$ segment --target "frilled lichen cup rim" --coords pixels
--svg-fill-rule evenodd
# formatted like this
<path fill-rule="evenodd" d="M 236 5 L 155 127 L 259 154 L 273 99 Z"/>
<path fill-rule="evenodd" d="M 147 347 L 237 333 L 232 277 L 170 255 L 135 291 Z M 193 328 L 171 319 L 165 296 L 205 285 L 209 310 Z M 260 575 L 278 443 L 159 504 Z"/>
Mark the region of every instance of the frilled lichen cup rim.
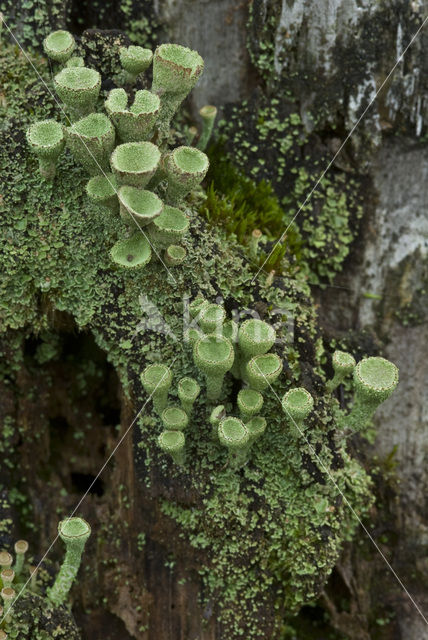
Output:
<path fill-rule="evenodd" d="M 45 120 L 39 121 L 32 124 L 27 131 L 27 140 L 34 148 L 49 149 L 54 147 L 61 143 L 64 139 L 64 132 L 61 124 L 52 119 L 47 119 Z M 57 136 L 55 140 L 47 144 L 42 144 L 37 140 L 33 138 L 39 133 L 41 133 L 40 129 L 52 129 L 56 136 Z"/>
<path fill-rule="evenodd" d="M 152 222 L 158 230 L 165 232 L 185 233 L 189 227 L 190 222 L 186 214 L 182 210 L 165 204 L 161 214 Z M 181 223 L 177 225 L 177 221 Z"/>
<path fill-rule="evenodd" d="M 238 403 L 245 407 L 247 409 L 259 409 L 263 404 L 263 398 L 262 394 L 258 391 L 250 388 L 242 389 L 238 392 Z M 249 401 L 253 397 L 253 402 Z"/>
<path fill-rule="evenodd" d="M 43 41 L 43 47 L 45 51 L 49 56 L 50 53 L 59 54 L 65 54 L 70 53 L 74 50 L 75 46 L 75 40 L 72 34 L 65 30 L 56 30 L 48 35 Z M 68 40 L 67 46 L 59 48 L 54 46 L 56 45 L 52 42 L 59 38 L 63 38 L 64 40 Z"/>
<path fill-rule="evenodd" d="M 300 411 L 298 412 L 305 411 L 310 412 L 314 405 L 314 401 L 312 396 L 309 391 L 302 387 L 296 387 L 287 391 L 284 395 L 282 401 L 282 405 L 283 409 L 289 411 L 294 409 Z M 303 401 L 299 401 L 300 398 Z"/>
<path fill-rule="evenodd" d="M 152 255 L 150 244 L 143 234 L 139 231 L 136 231 L 133 235 L 128 238 L 120 240 L 115 243 L 110 251 L 110 256 L 115 263 L 126 268 L 135 268 L 145 266 L 150 260 Z M 125 254 L 129 251 L 127 259 L 121 259 L 121 255 Z M 130 256 L 133 260 L 128 260 Z"/>
<path fill-rule="evenodd" d="M 137 91 L 134 98 L 134 102 L 130 106 L 128 100 L 128 96 L 126 92 L 123 88 L 115 88 L 110 91 L 105 102 L 106 109 L 110 114 L 117 115 L 119 114 L 128 116 L 134 119 L 142 119 L 150 115 L 155 115 L 160 109 L 160 98 L 154 93 L 146 89 Z M 152 107 L 135 114 L 131 109 L 136 106 L 141 98 L 147 98 L 152 102 Z M 118 106 L 114 104 L 114 100 L 118 98 L 119 95 L 122 99 L 122 106 Z"/>
<path fill-rule="evenodd" d="M 376 356 L 362 359 L 356 366 L 354 371 L 355 380 L 359 382 L 361 386 L 369 390 L 380 393 L 394 390 L 398 383 L 399 375 L 398 369 L 395 364 L 382 357 Z M 387 371 L 387 381 L 384 377 Z"/>
<path fill-rule="evenodd" d="M 163 209 L 163 201 L 153 192 L 128 185 L 124 185 L 119 188 L 117 193 L 119 200 L 126 210 L 140 218 L 152 219 L 159 215 Z M 130 204 L 129 199 L 132 196 L 145 199 L 141 202 L 142 206 L 149 200 L 154 207 L 155 203 L 159 209 L 144 212 L 135 208 L 135 203 Z"/>
<path fill-rule="evenodd" d="M 161 153 L 156 145 L 148 141 L 142 141 L 138 142 L 129 142 L 118 145 L 114 150 L 110 157 L 110 163 L 113 169 L 119 173 L 135 175 L 144 174 L 155 170 L 159 163 L 161 157 Z M 135 169 L 127 167 L 126 163 L 130 161 L 129 155 L 133 156 L 134 161 L 142 160 L 140 167 Z"/>
<path fill-rule="evenodd" d="M 193 378 L 187 376 L 180 379 L 178 383 L 178 393 L 179 397 L 183 397 L 186 399 L 195 399 L 199 396 L 200 392 L 200 387 L 197 381 Z"/>
<path fill-rule="evenodd" d="M 158 438 L 158 442 L 160 447 L 164 450 L 169 451 L 177 451 L 182 449 L 185 443 L 185 436 L 183 432 L 178 430 L 165 430 L 161 432 Z M 168 443 L 167 440 L 173 441 Z"/>
<path fill-rule="evenodd" d="M 333 366 L 345 370 L 351 370 L 355 367 L 356 363 L 355 359 L 350 353 L 339 350 L 336 350 L 333 354 L 332 358 Z"/>
<path fill-rule="evenodd" d="M 87 115 L 72 124 L 67 129 L 68 134 L 74 136 L 88 140 L 104 139 L 114 135 L 114 126 L 108 117 L 104 114 L 95 112 Z M 102 130 L 95 133 L 91 132 L 91 128 L 95 126 L 102 127 Z"/>
<path fill-rule="evenodd" d="M 142 382 L 149 386 L 154 387 L 160 388 L 161 385 L 165 385 L 172 382 L 172 373 L 169 367 L 161 363 L 153 363 L 147 366 L 141 374 L 141 378 Z M 155 375 L 155 377 L 151 378 L 152 374 L 157 371 L 160 371 L 159 375 Z"/>
<path fill-rule="evenodd" d="M 58 527 L 58 532 L 60 536 L 63 540 L 76 540 L 89 537 L 91 533 L 91 527 L 87 521 L 80 517 L 72 517 L 59 522 Z"/>
<path fill-rule="evenodd" d="M 248 366 L 252 373 L 260 377 L 267 377 L 275 374 L 281 371 L 282 367 L 282 362 L 280 358 L 277 354 L 273 353 L 267 353 L 265 354 L 259 354 L 252 357 L 248 364 Z M 266 372 L 262 370 L 259 364 L 261 362 L 263 363 L 271 361 L 276 363 L 276 367 Z"/>
<path fill-rule="evenodd" d="M 244 321 L 239 328 L 238 338 L 245 339 L 255 344 L 268 343 L 272 346 L 275 341 L 276 333 L 274 328 L 263 320 L 251 318 Z"/>
<path fill-rule="evenodd" d="M 183 72 L 191 78 L 202 73 L 204 66 L 204 61 L 198 52 L 182 45 L 171 43 L 164 43 L 157 47 L 154 54 L 154 58 L 158 58 L 172 67 L 177 69 Z M 167 53 L 171 51 L 178 53 L 180 57 L 182 56 L 186 57 L 182 61 L 174 59 Z"/>
<path fill-rule="evenodd" d="M 87 193 L 90 198 L 97 200 L 102 200 L 107 199 L 116 195 L 118 186 L 117 185 L 116 178 L 113 173 L 107 173 L 103 175 L 97 175 L 90 178 L 85 187 Z M 107 187 L 109 193 L 101 194 L 96 190 L 98 186 Z"/>
<path fill-rule="evenodd" d="M 216 334 L 207 334 L 198 339 L 194 346 L 194 354 L 205 364 L 210 364 L 214 365 L 226 363 L 233 357 L 234 354 L 232 342 L 223 336 L 220 336 Z M 221 345 L 222 353 L 221 351 L 220 357 L 213 358 L 206 353 L 205 354 L 200 352 L 201 348 L 207 345 Z M 223 349 L 223 344 L 227 351 Z"/>
<path fill-rule="evenodd" d="M 153 56 L 153 53 L 151 49 L 145 48 L 139 45 L 130 45 L 128 46 L 122 46 L 119 51 L 120 57 L 127 56 L 134 60 L 139 61 L 150 62 Z"/>
<path fill-rule="evenodd" d="M 176 148 L 168 154 L 169 162 L 173 162 L 173 169 L 175 172 L 184 176 L 200 176 L 205 174 L 209 166 L 209 160 L 205 153 L 194 147 L 192 147 L 183 145 Z M 185 167 L 179 165 L 180 159 L 183 155 L 197 158 L 203 162 L 203 167 L 191 171 L 189 166 Z"/>
<path fill-rule="evenodd" d="M 88 67 L 65 67 L 53 78 L 56 85 L 69 91 L 78 93 L 95 89 L 99 86 L 101 86 L 101 77 L 98 71 L 95 70 Z M 68 83 L 71 78 L 80 82 L 84 79 L 88 80 L 91 79 L 91 83 L 85 82 L 84 86 L 73 86 Z"/>
<path fill-rule="evenodd" d="M 218 434 L 220 439 L 229 444 L 239 445 L 243 445 L 247 443 L 249 438 L 249 432 L 245 424 L 239 418 L 231 416 L 227 416 L 221 420 L 218 427 Z"/>

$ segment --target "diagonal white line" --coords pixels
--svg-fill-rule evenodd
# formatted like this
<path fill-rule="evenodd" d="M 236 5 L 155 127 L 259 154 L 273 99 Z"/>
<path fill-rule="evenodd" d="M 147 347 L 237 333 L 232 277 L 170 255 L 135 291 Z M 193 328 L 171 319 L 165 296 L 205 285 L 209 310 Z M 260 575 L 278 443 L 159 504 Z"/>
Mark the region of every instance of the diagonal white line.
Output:
<path fill-rule="evenodd" d="M 81 498 L 69 516 L 65 520 L 67 521 L 72 518 L 80 506 L 87 496 L 91 489 L 102 473 L 130 431 L 150 399 L 151 399 L 167 373 L 166 371 L 154 388 L 153 392 L 148 397 L 114 448 Z M 24 592 L 31 580 L 31 576 L 30 576 L 14 599 L 11 605 L 0 619 L 0 624 L 3 622 L 7 615 L 11 613 L 17 601 Z M 39 568 L 55 544 L 59 537 L 58 533 L 52 542 L 37 565 L 36 570 Z M 177 354 L 170 365 L 171 368 L 177 359 L 179 354 Z"/>
<path fill-rule="evenodd" d="M 45 87 L 57 105 L 69 124 L 72 124 L 62 105 L 46 83 L 31 60 L 7 24 L 2 16 L 2 22 L 18 46 L 42 83 Z M 177 281 L 160 256 L 156 249 L 152 244 L 136 218 L 133 212 L 129 212 L 134 222 L 146 239 L 156 255 L 171 278 L 177 285 Z M 90 150 L 83 137 L 77 132 L 75 132 L 98 167 L 101 173 L 107 180 L 117 196 L 118 196 L 118 191 L 112 183 L 107 175 L 99 164 L 97 160 Z"/>
<path fill-rule="evenodd" d="M 252 279 L 250 284 L 253 284 L 258 275 L 274 251 L 277 245 L 283 241 L 288 230 L 312 196 L 330 168 L 360 123 L 395 70 L 427 22 L 428 20 L 428 14 L 420 26 L 412 37 L 410 41 L 397 59 L 394 65 L 376 92 L 374 96 L 350 131 L 341 145 L 320 176 L 312 189 L 282 234 L 273 247 L 271 251 Z"/>
<path fill-rule="evenodd" d="M 370 533 L 357 514 L 349 501 L 336 482 L 330 471 L 319 456 L 305 434 L 288 411 L 284 409 L 280 398 L 257 364 L 260 373 L 265 379 L 275 397 L 278 401 L 282 409 L 299 432 L 301 436 L 306 442 L 311 452 L 327 475 L 334 486 L 342 497 L 344 501 L 362 528 L 386 564 L 388 568 L 394 576 L 404 591 L 427 626 L 428 626 L 428 621 L 424 614 L 396 572 L 387 559 Z"/>

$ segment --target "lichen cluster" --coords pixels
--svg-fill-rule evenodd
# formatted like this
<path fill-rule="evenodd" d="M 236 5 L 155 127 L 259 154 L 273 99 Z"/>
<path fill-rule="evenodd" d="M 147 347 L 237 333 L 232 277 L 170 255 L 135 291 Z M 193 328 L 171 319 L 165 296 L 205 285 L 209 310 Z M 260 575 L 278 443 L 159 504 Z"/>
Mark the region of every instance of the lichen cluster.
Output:
<path fill-rule="evenodd" d="M 337 400 L 324 390 L 325 375 L 321 363 L 323 349 L 309 288 L 303 273 L 283 265 L 284 278 L 259 279 L 253 285 L 254 267 L 240 255 L 241 245 L 220 226 L 209 226 L 191 205 L 192 194 L 182 208 L 190 223 L 180 242 L 192 259 L 169 273 L 158 261 L 145 261 L 144 269 L 120 268 L 128 255 L 122 246 L 117 252 L 117 269 L 106 250 L 119 241 L 117 206 L 136 212 L 133 189 L 139 190 L 137 205 L 145 188 L 122 184 L 122 202 L 116 199 L 115 190 L 106 190 L 103 204 L 87 195 L 101 192 L 66 150 L 58 159 L 54 182 L 42 181 L 37 170 L 38 161 L 29 148 L 24 134 L 35 120 L 60 119 L 57 106 L 14 47 L 7 47 L 0 54 L 2 86 L 9 106 L 0 149 L 0 166 L 4 176 L 0 225 L 2 239 L 0 297 L 2 334 L 19 343 L 27 335 L 53 332 L 53 321 L 61 312 L 73 318 L 78 328 L 90 331 L 119 374 L 124 392 L 140 408 L 151 394 L 158 411 L 143 411 L 136 422 L 135 470 L 147 494 L 177 529 L 168 545 L 194 568 L 194 557 L 204 586 L 201 598 L 208 619 L 214 615 L 224 638 L 257 638 L 278 632 L 283 614 L 291 614 L 318 595 L 339 554 L 343 541 L 350 538 L 357 524 L 355 513 L 362 517 L 371 502 L 370 481 L 361 465 L 350 457 L 339 418 Z M 235 309 L 244 327 L 246 310 L 275 331 L 277 343 L 263 354 L 252 354 L 252 341 L 237 340 L 242 357 L 237 378 L 231 373 L 211 383 L 212 405 L 207 400 L 207 375 L 193 351 L 201 336 L 192 344 L 183 331 L 182 316 L 186 308 L 185 298 L 206 300 L 205 333 L 219 317 L 211 305 L 225 308 L 229 319 Z M 274 352 L 284 368 L 280 380 L 262 390 L 255 389 L 249 360 Z M 220 443 L 230 443 L 254 417 L 265 418 L 252 426 L 260 434 L 251 444 L 250 454 L 241 457 Z M 314 401 L 309 414 L 302 394 L 285 404 L 305 433 L 297 436 L 281 406 L 281 399 L 295 388 L 304 388 Z M 148 366 L 165 367 L 172 374 L 166 397 L 156 393 L 156 385 L 144 372 Z M 5 346 L 2 377 L 15 381 L 20 362 Z M 153 303 L 163 322 L 150 328 L 140 301 L 142 293 Z M 155 229 L 161 244 L 171 242 L 171 235 L 181 232 L 166 220 L 161 224 Z M 52 339 L 38 357 L 61 358 Z M 46 64 L 36 56 L 35 63 L 46 82 L 50 82 Z M 180 453 L 181 437 L 185 434 L 186 459 Z M 186 486 L 186 500 L 174 490 Z M 294 334 L 290 336 L 288 318 L 293 320 Z M 214 411 L 220 401 L 226 414 Z M 246 376 L 254 387 L 241 385 Z M 158 487 L 151 485 L 155 469 Z M 176 148 L 187 146 L 177 137 Z M 109 99 L 102 88 L 100 101 Z M 175 434 L 158 441 L 164 432 Z M 215 427 L 220 441 L 212 440 Z M 303 233 L 300 246 L 307 247 Z M 349 511 L 344 496 L 355 512 Z"/>

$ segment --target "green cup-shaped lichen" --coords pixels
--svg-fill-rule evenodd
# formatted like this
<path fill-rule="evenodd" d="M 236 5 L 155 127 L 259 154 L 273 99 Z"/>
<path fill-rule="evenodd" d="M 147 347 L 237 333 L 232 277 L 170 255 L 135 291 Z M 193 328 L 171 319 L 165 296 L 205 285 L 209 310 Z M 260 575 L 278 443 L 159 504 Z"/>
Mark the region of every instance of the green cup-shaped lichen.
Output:
<path fill-rule="evenodd" d="M 73 35 L 67 31 L 63 30 L 60 30 L 53 32 L 46 37 L 43 42 L 43 48 L 47 56 L 56 62 L 65 63 L 70 57 L 75 47 L 75 41 Z"/>
<path fill-rule="evenodd" d="M 159 447 L 166 453 L 168 453 L 176 464 L 182 466 L 185 462 L 185 436 L 182 431 L 172 430 L 166 430 L 161 433 L 158 439 Z"/>
<path fill-rule="evenodd" d="M 263 397 L 261 393 L 253 389 L 243 389 L 239 391 L 237 398 L 237 402 L 240 414 L 243 420 L 245 421 L 249 419 L 253 416 L 259 413 L 263 405 Z"/>
<path fill-rule="evenodd" d="M 296 437 L 302 434 L 305 428 L 304 421 L 312 410 L 314 405 L 313 397 L 307 390 L 302 387 L 298 387 L 289 390 L 282 398 L 282 407 L 287 419 L 291 431 L 295 437 Z"/>
<path fill-rule="evenodd" d="M 150 65 L 153 58 L 153 54 L 151 50 L 140 46 L 132 45 L 127 47 L 122 47 L 119 52 L 120 56 L 120 61 L 123 68 L 127 73 L 127 78 L 129 82 L 134 83 L 139 74 L 144 72 Z"/>
<path fill-rule="evenodd" d="M 29 547 L 28 541 L 24 540 L 19 540 L 14 544 L 14 549 L 16 556 L 16 561 L 14 569 L 15 572 L 18 577 L 21 575 L 24 565 L 26 552 L 27 554 Z"/>
<path fill-rule="evenodd" d="M 217 115 L 217 108 L 212 105 L 205 105 L 198 111 L 202 119 L 203 126 L 202 130 L 201 135 L 197 144 L 197 148 L 203 151 L 205 150 L 209 141 L 211 137 L 215 119 Z"/>
<path fill-rule="evenodd" d="M 220 423 L 222 419 L 226 417 L 226 411 L 224 405 L 218 405 L 211 411 L 209 419 L 210 424 L 212 428 L 212 434 L 213 440 L 218 441 L 218 428 Z"/>
<path fill-rule="evenodd" d="M 235 417 L 225 417 L 220 422 L 218 426 L 218 438 L 221 444 L 229 449 L 229 459 L 232 466 L 238 468 L 244 464 L 247 460 L 249 440 L 250 438 L 248 429 L 242 421 Z"/>
<path fill-rule="evenodd" d="M 120 214 L 123 220 L 129 224 L 136 224 L 141 227 L 147 225 L 163 212 L 163 204 L 159 197 L 151 191 L 138 189 L 131 186 L 121 186 L 118 192 L 118 196 L 120 205 Z"/>
<path fill-rule="evenodd" d="M 178 396 L 180 400 L 182 408 L 189 417 L 192 412 L 194 403 L 200 393 L 200 387 L 198 383 L 194 378 L 188 377 L 183 377 L 178 383 Z"/>
<path fill-rule="evenodd" d="M 163 165 L 167 175 L 168 181 L 167 199 L 172 204 L 177 204 L 193 189 L 199 185 L 207 173 L 209 165 L 208 157 L 202 152 L 197 149 L 185 146 L 182 146 L 175 149 L 165 157 Z"/>
<path fill-rule="evenodd" d="M 216 304 L 207 304 L 202 310 L 199 317 L 199 325 L 206 334 L 213 333 L 223 334 L 223 325 L 226 315 L 225 309 L 221 306 Z"/>
<path fill-rule="evenodd" d="M 79 568 L 84 547 L 91 533 L 91 527 L 85 520 L 79 517 L 74 517 L 61 521 L 58 526 L 58 532 L 66 547 L 66 554 L 63 562 L 54 584 L 47 592 L 49 600 L 57 606 L 61 605 L 65 601 Z"/>
<path fill-rule="evenodd" d="M 64 149 L 65 141 L 62 126 L 54 120 L 46 120 L 33 123 L 27 131 L 27 140 L 33 152 L 38 156 L 40 173 L 45 179 L 50 180 L 54 178 L 56 171 L 56 164 L 59 156 Z"/>
<path fill-rule="evenodd" d="M 256 355 L 265 354 L 273 345 L 275 341 L 276 335 L 274 328 L 267 323 L 261 320 L 252 318 L 247 320 L 239 327 L 238 342 L 240 350 L 246 359 L 248 359 Z"/>
<path fill-rule="evenodd" d="M 201 338 L 195 343 L 193 350 L 193 358 L 196 365 L 206 376 L 207 396 L 208 400 L 216 400 L 221 394 L 224 376 L 228 370 L 232 367 L 234 359 L 234 352 L 232 342 L 223 336 L 215 335 L 209 335 Z"/>
<path fill-rule="evenodd" d="M 145 369 L 141 375 L 141 381 L 146 392 L 150 395 L 152 395 L 153 405 L 158 414 L 160 415 L 167 405 L 168 393 L 172 380 L 172 372 L 166 365 L 160 364 L 152 364 L 145 368 Z"/>
<path fill-rule="evenodd" d="M 277 354 L 268 353 L 254 356 L 248 363 L 245 368 L 245 380 L 249 383 L 250 387 L 258 391 L 262 391 L 272 384 L 278 377 L 282 370 L 282 364 L 281 360 Z"/>
<path fill-rule="evenodd" d="M 68 59 L 65 65 L 67 68 L 78 67 L 84 67 L 85 65 L 84 60 L 82 57 L 78 56 L 74 56 Z"/>
<path fill-rule="evenodd" d="M 169 206 L 165 206 L 160 216 L 157 217 L 150 226 L 149 232 L 154 243 L 160 247 L 165 248 L 180 241 L 189 229 L 189 222 L 188 218 L 184 212 L 174 207 Z"/>
<path fill-rule="evenodd" d="M 124 89 L 115 89 L 111 90 L 105 103 L 106 110 L 113 122 L 120 138 L 122 142 L 137 142 L 147 140 L 152 136 L 154 128 L 160 109 L 160 100 L 157 95 L 146 90 L 140 90 L 136 92 L 133 105 L 128 109 L 128 97 Z"/>
<path fill-rule="evenodd" d="M 112 170 L 116 176 L 119 184 L 132 186 L 140 188 L 145 187 L 155 173 L 160 160 L 161 155 L 159 150 L 156 145 L 146 141 L 147 142 L 135 142 L 125 143 L 117 146 L 111 155 L 110 162 Z"/>
<path fill-rule="evenodd" d="M 183 263 L 186 257 L 187 253 L 184 247 L 177 245 L 169 245 L 165 251 L 164 256 L 165 264 L 169 266 L 177 266 Z"/>
<path fill-rule="evenodd" d="M 161 105 L 160 122 L 162 130 L 166 133 L 173 116 L 182 102 L 195 85 L 203 71 L 204 61 L 197 52 L 176 44 L 163 44 L 156 48 L 153 60 L 153 79 L 152 90 L 158 93 L 161 98 Z"/>
<path fill-rule="evenodd" d="M 246 421 L 245 424 L 249 432 L 249 444 L 251 445 L 252 443 L 263 435 L 266 429 L 267 423 L 265 418 L 261 416 L 253 416 L 250 420 Z"/>
<path fill-rule="evenodd" d="M 166 408 L 162 412 L 161 417 L 165 430 L 176 430 L 181 431 L 185 429 L 188 425 L 189 420 L 188 415 L 185 410 L 179 407 L 175 406 L 171 406 Z"/>
<path fill-rule="evenodd" d="M 151 248 L 147 239 L 142 232 L 138 230 L 131 237 L 120 240 L 114 244 L 110 252 L 110 255 L 113 261 L 119 266 L 127 268 L 140 268 L 145 266 L 151 259 Z"/>
<path fill-rule="evenodd" d="M 199 295 L 193 301 L 189 303 L 189 312 L 192 317 L 193 318 L 197 318 L 201 312 L 203 308 L 207 306 L 209 304 L 207 300 L 204 300 L 206 299 Z"/>
<path fill-rule="evenodd" d="M 398 383 L 398 368 L 391 362 L 381 357 L 370 357 L 362 360 L 357 364 L 354 370 L 354 384 L 355 396 L 353 405 L 350 414 L 344 418 L 344 424 L 356 430 L 363 429 L 372 416 L 378 406 L 391 395 Z"/>
<path fill-rule="evenodd" d="M 101 84 L 101 76 L 96 70 L 85 67 L 69 67 L 61 70 L 54 78 L 55 89 L 59 97 L 66 105 L 73 119 L 81 118 L 93 111 L 100 92 Z"/>
<path fill-rule="evenodd" d="M 85 169 L 91 175 L 99 175 L 110 171 L 109 162 L 109 158 L 115 142 L 115 131 L 112 123 L 106 115 L 97 113 L 92 113 L 81 119 L 66 129 L 66 139 L 67 145 L 74 157 Z"/>
<path fill-rule="evenodd" d="M 98 175 L 90 179 L 86 185 L 86 191 L 90 199 L 96 203 L 110 210 L 115 213 L 119 211 L 119 203 L 117 193 L 118 186 L 115 176 L 111 173 L 104 175 Z"/>
<path fill-rule="evenodd" d="M 332 392 L 338 385 L 342 383 L 346 376 L 350 374 L 354 370 L 356 363 L 354 358 L 350 353 L 337 350 L 333 354 L 332 361 L 334 372 L 334 376 L 331 380 L 327 382 L 326 387 L 329 392 Z"/>

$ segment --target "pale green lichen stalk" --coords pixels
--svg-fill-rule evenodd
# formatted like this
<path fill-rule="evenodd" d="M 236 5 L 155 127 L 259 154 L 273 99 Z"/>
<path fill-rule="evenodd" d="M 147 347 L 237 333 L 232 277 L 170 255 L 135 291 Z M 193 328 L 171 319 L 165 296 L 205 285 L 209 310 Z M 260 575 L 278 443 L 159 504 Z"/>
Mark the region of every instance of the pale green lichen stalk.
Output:
<path fill-rule="evenodd" d="M 217 108 L 212 105 L 206 105 L 200 109 L 199 113 L 202 119 L 203 126 L 201 134 L 199 140 L 197 144 L 197 148 L 203 151 L 205 150 L 211 137 L 214 125 L 215 119 L 217 115 Z"/>
<path fill-rule="evenodd" d="M 178 396 L 180 400 L 182 408 L 186 413 L 190 417 L 192 413 L 194 404 L 200 393 L 200 387 L 197 381 L 193 378 L 189 377 L 185 377 L 180 380 L 178 384 Z"/>
<path fill-rule="evenodd" d="M 52 587 L 47 590 L 48 599 L 57 606 L 61 605 L 66 599 L 80 567 L 82 554 L 86 543 L 91 533 L 91 527 L 83 518 L 77 517 L 72 517 L 60 522 L 58 526 L 58 533 L 66 547 L 66 553 L 59 572 Z"/>
<path fill-rule="evenodd" d="M 248 454 L 248 448 L 250 435 L 248 429 L 242 421 L 235 417 L 224 417 L 221 421 L 218 427 L 218 438 L 221 444 L 227 448 L 229 452 L 229 464 L 234 468 L 240 468 L 246 462 Z"/>
<path fill-rule="evenodd" d="M 23 569 L 25 560 L 25 556 L 29 548 L 29 543 L 25 540 L 19 540 L 15 543 L 14 547 L 16 558 L 14 569 L 17 576 L 21 576 Z"/>
<path fill-rule="evenodd" d="M 141 375 L 141 381 L 146 392 L 147 393 L 152 396 L 153 406 L 159 416 L 166 407 L 168 400 L 168 394 L 172 380 L 172 372 L 166 365 L 160 364 L 152 364 L 145 368 L 145 369 Z"/>
<path fill-rule="evenodd" d="M 165 453 L 169 454 L 177 465 L 182 466 L 185 464 L 185 437 L 183 432 L 178 430 L 166 430 L 161 433 L 158 439 L 159 446 Z"/>
<path fill-rule="evenodd" d="M 398 383 L 398 369 L 395 364 L 381 357 L 370 357 L 362 360 L 357 364 L 354 370 L 354 402 L 349 415 L 343 417 L 341 421 L 342 425 L 357 431 L 362 430 L 366 425 L 379 405 L 387 399 L 392 394 Z"/>
<path fill-rule="evenodd" d="M 354 358 L 351 354 L 337 350 L 333 353 L 332 362 L 334 372 L 334 376 L 331 380 L 327 382 L 326 387 L 329 392 L 332 392 L 338 385 L 342 383 L 347 376 L 354 370 L 356 363 Z"/>
<path fill-rule="evenodd" d="M 302 387 L 290 389 L 283 397 L 282 402 L 282 408 L 286 416 L 289 428 L 294 437 L 302 436 L 305 430 L 305 420 L 309 415 L 313 408 L 314 402 L 312 395 L 307 390 Z"/>
<path fill-rule="evenodd" d="M 32 150 L 37 156 L 39 160 L 39 170 L 41 175 L 47 180 L 53 180 L 56 172 L 56 167 L 57 161 L 65 146 L 65 140 L 62 126 L 54 120 L 45 120 L 33 123 L 27 131 L 27 140 Z"/>

